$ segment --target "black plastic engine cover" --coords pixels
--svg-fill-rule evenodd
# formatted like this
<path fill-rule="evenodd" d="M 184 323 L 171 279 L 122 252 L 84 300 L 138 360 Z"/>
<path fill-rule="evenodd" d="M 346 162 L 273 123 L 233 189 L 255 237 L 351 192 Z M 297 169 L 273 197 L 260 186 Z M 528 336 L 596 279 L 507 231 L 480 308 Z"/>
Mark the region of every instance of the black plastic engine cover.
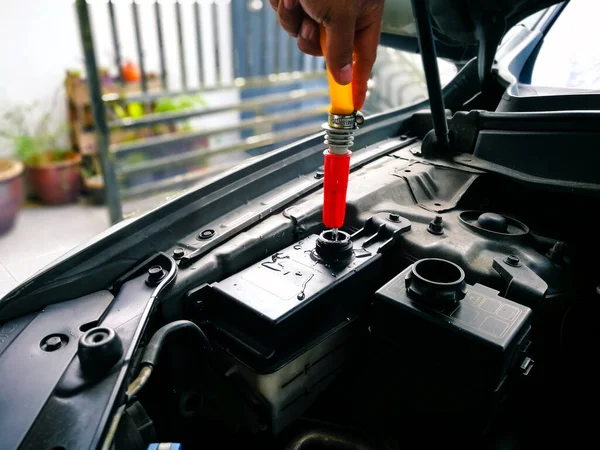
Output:
<path fill-rule="evenodd" d="M 312 346 L 341 324 L 356 319 L 367 306 L 367 297 L 385 281 L 381 279 L 382 268 L 381 253 L 394 243 L 400 234 L 410 229 L 410 221 L 393 215 L 381 214 L 368 220 L 363 228 L 352 235 L 353 257 L 349 263 L 340 265 L 328 265 L 314 255 L 318 235 L 312 235 L 281 251 L 218 283 L 204 286 L 190 293 L 191 299 L 198 302 L 198 321 L 202 322 L 205 330 L 217 343 L 258 373 L 271 373 Z"/>
<path fill-rule="evenodd" d="M 482 285 L 466 285 L 466 295 L 459 301 L 441 309 L 418 297 L 410 297 L 412 291 L 407 288 L 407 274 L 410 282 L 415 276 L 411 266 L 377 291 L 374 306 L 372 330 L 375 337 L 380 338 L 392 345 L 399 356 L 417 373 L 434 370 L 440 384 L 452 385 L 454 381 L 475 391 L 495 391 L 500 387 L 511 370 L 525 359 L 523 352 L 529 344 L 532 311 L 528 308 L 499 296 L 497 292 Z M 450 284 L 443 279 L 439 285 L 443 288 Z M 421 379 L 430 378 L 430 373 Z M 444 260 L 427 260 L 437 262 Z"/>

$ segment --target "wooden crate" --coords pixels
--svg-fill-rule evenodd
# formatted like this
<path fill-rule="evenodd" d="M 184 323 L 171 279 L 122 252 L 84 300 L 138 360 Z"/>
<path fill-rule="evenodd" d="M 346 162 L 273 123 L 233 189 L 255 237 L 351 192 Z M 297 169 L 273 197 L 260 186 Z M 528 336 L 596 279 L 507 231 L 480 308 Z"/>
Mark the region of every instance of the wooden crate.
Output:
<path fill-rule="evenodd" d="M 73 148 L 85 155 L 96 154 L 96 138 L 94 130 L 95 123 L 92 111 L 87 82 L 78 75 L 68 72 L 65 81 L 68 111 L 69 131 Z M 144 128 L 130 131 L 122 130 L 112 130 L 111 135 L 111 144 L 117 144 L 154 135 L 153 130 Z M 117 86 L 114 82 L 103 86 L 103 94 L 118 92 L 125 94 L 132 94 L 137 93 L 141 90 L 140 83 L 128 83 L 123 86 Z M 151 74 L 148 81 L 149 89 L 160 90 L 160 81 L 157 76 Z"/>
<path fill-rule="evenodd" d="M 68 72 L 65 82 L 65 87 L 68 100 L 75 105 L 79 106 L 90 105 L 89 90 L 87 80 Z M 128 95 L 140 93 L 142 91 L 140 82 L 134 83 L 127 83 L 120 85 L 116 83 L 103 84 L 102 89 L 104 94 L 118 93 L 121 95 Z M 161 80 L 154 74 L 148 74 L 148 91 L 157 91 L 161 90 Z"/>
<path fill-rule="evenodd" d="M 96 153 L 97 147 L 96 135 L 94 131 L 87 131 L 80 127 L 74 127 L 71 134 L 72 145 L 76 150 L 85 155 L 91 155 Z M 151 135 L 151 130 L 147 129 L 139 129 L 134 131 L 124 130 L 116 130 L 112 131 L 110 137 L 111 144 L 119 144 L 119 143 L 135 141 L 137 139 L 142 139 Z"/>

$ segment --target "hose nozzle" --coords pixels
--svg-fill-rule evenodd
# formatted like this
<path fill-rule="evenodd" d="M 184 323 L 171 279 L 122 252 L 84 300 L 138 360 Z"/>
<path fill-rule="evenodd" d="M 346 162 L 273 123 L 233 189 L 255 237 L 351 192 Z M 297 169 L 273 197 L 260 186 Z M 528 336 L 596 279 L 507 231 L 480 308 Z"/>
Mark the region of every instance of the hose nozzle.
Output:
<path fill-rule="evenodd" d="M 350 160 L 352 153 L 349 149 L 354 143 L 354 134 L 360 124 L 364 124 L 364 117 L 359 111 L 347 115 L 329 114 L 328 122 L 321 126 L 325 131 L 325 144 L 329 147 L 324 153 L 324 189 L 323 222 L 326 227 L 336 229 L 343 225 L 346 211 L 346 197 L 350 167 Z"/>
<path fill-rule="evenodd" d="M 344 115 L 329 113 L 327 122 L 321 126 L 325 131 L 325 143 L 330 149 L 331 153 L 338 154 L 345 154 L 348 149 L 354 145 L 354 134 L 358 127 L 364 123 L 364 116 L 359 112 L 355 112 L 351 114 Z"/>

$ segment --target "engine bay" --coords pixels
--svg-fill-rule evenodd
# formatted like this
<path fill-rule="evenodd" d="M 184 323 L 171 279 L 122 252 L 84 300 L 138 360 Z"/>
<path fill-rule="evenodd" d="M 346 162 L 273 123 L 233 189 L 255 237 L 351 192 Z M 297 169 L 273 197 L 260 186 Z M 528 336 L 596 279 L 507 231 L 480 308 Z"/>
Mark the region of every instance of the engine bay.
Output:
<path fill-rule="evenodd" d="M 543 415 L 551 390 L 554 408 L 566 400 L 555 389 L 565 375 L 566 312 L 572 309 L 581 286 L 573 258 L 573 244 L 558 239 L 570 225 L 558 221 L 559 213 L 543 209 L 546 192 L 524 192 L 523 187 L 485 172 L 440 161 L 426 161 L 420 155 L 420 141 L 399 142 L 397 150 L 362 167 L 351 175 L 348 197 L 349 220 L 337 236 L 320 225 L 320 191 L 316 191 L 195 260 L 185 260 L 189 238 L 181 240 L 170 252 L 179 263 L 179 273 L 199 274 L 180 298 L 180 318 L 200 328 L 210 350 L 202 350 L 187 333 L 175 333 L 166 343 L 149 383 L 129 400 L 129 408 L 146 410 L 144 428 L 151 422 L 157 440 L 182 443 L 182 448 L 260 447 L 265 448 L 399 448 L 412 441 L 421 446 L 443 445 L 490 449 L 507 434 L 529 436 L 533 429 L 519 405 L 524 399 Z M 141 433 L 139 426 L 130 424 L 129 430 L 122 425 L 115 437 L 116 450 L 123 435 Z M 165 317 L 173 307 L 173 297 L 160 306 Z M 192 238 L 202 240 L 211 233 L 204 230 Z M 594 294 L 591 284 L 586 294 L 590 300 Z"/>
<path fill-rule="evenodd" d="M 597 384 L 595 329 L 600 288 L 596 259 L 600 249 L 593 215 L 599 192 L 598 95 L 570 91 L 562 95 L 531 95 L 521 76 L 553 20 L 558 7 L 496 49 L 502 33 L 478 31 L 482 58 L 461 62 L 462 70 L 441 90 L 429 17 L 421 10 L 419 35 L 429 94 L 429 101 L 369 117 L 355 134 L 343 229 L 323 228 L 323 136 L 315 135 L 247 162 L 132 222 L 121 224 L 27 281 L 0 301 L 0 449 L 65 450 L 168 450 L 258 448 L 266 450 L 447 448 L 498 450 L 589 446 L 594 416 L 588 413 Z M 506 25 L 494 16 L 484 21 L 493 28 Z"/>
<path fill-rule="evenodd" d="M 542 188 L 448 158 L 423 155 L 424 142 L 416 136 L 403 135 L 366 146 L 353 156 L 345 226 L 336 233 L 322 226 L 322 170 L 315 171 L 196 226 L 197 219 L 172 222 L 189 230 L 182 234 L 172 225 L 159 252 L 127 263 L 128 271 L 107 262 L 99 272 L 81 272 L 85 296 L 53 303 L 5 322 L 0 329 L 0 377 L 10 389 L 0 390 L 0 405 L 13 411 L 0 425 L 3 448 L 60 449 L 100 448 L 119 450 L 162 448 L 234 448 L 293 449 L 312 448 L 389 449 L 442 446 L 479 449 L 537 448 L 541 443 L 569 442 L 586 435 L 586 399 L 594 384 L 595 372 L 589 358 L 596 342 L 590 335 L 598 309 L 597 270 L 592 261 L 598 250 L 598 241 L 588 236 L 593 223 L 584 213 L 592 197 L 576 191 Z M 90 289 L 111 271 L 121 274 L 107 289 Z M 46 302 L 53 291 L 35 295 L 31 302 Z M 77 274 L 62 279 L 77 281 Z"/>

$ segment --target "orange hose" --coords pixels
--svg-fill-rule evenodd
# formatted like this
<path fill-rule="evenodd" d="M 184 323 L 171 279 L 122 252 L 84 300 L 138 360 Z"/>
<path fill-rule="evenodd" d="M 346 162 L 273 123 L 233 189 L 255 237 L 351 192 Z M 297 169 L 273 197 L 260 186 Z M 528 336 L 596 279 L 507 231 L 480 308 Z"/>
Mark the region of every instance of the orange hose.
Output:
<path fill-rule="evenodd" d="M 354 111 L 352 88 L 352 83 L 345 85 L 337 84 L 328 68 L 327 70 L 330 92 L 331 103 L 329 112 L 333 114 L 344 115 L 352 114 Z M 321 24 L 320 29 L 320 40 L 323 54 L 325 57 L 326 51 L 326 33 L 325 29 Z"/>

